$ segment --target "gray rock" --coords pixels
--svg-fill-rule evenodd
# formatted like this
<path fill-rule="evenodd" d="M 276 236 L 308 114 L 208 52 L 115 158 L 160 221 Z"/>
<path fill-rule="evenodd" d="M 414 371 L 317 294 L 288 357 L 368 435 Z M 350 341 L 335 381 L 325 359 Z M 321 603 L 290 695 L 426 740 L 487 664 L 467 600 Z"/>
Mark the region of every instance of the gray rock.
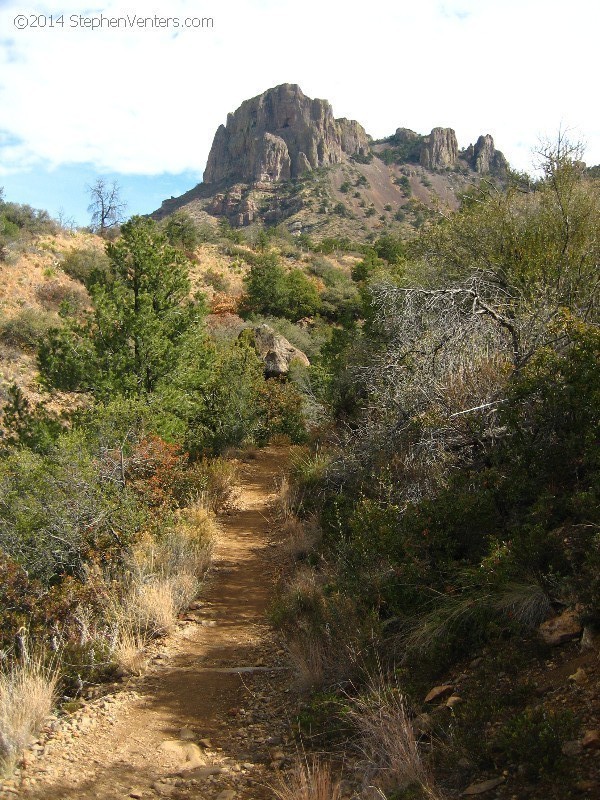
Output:
<path fill-rule="evenodd" d="M 437 127 L 432 130 L 430 135 L 424 139 L 421 149 L 420 158 L 420 162 L 423 167 L 430 170 L 435 170 L 455 167 L 458 157 L 458 145 L 456 135 L 454 130 L 450 128 L 445 128 Z"/>
<path fill-rule="evenodd" d="M 161 743 L 160 748 L 161 751 L 177 762 L 188 765 L 189 767 L 204 766 L 205 760 L 202 751 L 197 745 L 190 741 L 174 740 L 166 740 Z"/>
<path fill-rule="evenodd" d="M 502 153 L 496 149 L 492 135 L 487 134 L 479 136 L 475 145 L 471 144 L 461 155 L 463 158 L 473 170 L 481 174 L 486 174 L 490 173 L 502 178 L 505 177 L 508 167 L 508 162 Z"/>
<path fill-rule="evenodd" d="M 370 146 L 367 134 L 359 123 L 345 119 L 335 120 L 328 101 L 307 98 L 296 84 L 282 84 L 246 101 L 233 113 L 229 114 L 226 125 L 221 125 L 215 135 L 203 178 L 204 183 L 265 181 L 272 182 L 296 177 L 309 169 L 340 163 L 345 155 L 367 154 Z"/>
<path fill-rule="evenodd" d="M 252 329 L 252 336 L 256 352 L 265 365 L 265 377 L 278 377 L 287 375 L 292 361 L 296 360 L 305 366 L 310 366 L 309 360 L 305 354 L 289 342 L 286 338 L 279 334 L 265 323 Z"/>
<path fill-rule="evenodd" d="M 500 777 L 477 783 L 471 784 L 463 793 L 464 796 L 476 796 L 484 794 L 500 786 L 505 781 L 504 777 Z"/>

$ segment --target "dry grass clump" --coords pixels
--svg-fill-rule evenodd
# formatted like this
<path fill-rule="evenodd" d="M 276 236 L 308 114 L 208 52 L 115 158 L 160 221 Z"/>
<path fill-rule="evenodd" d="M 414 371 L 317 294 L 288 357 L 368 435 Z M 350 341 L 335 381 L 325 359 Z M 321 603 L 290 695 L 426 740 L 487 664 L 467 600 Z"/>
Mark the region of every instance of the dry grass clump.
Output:
<path fill-rule="evenodd" d="M 127 616 L 134 626 L 151 637 L 169 634 L 175 627 L 177 618 L 177 611 L 173 589 L 170 579 L 163 579 L 157 578 L 146 582 L 135 581 L 126 600 L 125 610 Z"/>
<path fill-rule="evenodd" d="M 200 488 L 199 495 L 199 504 L 212 512 L 217 512 L 224 507 L 233 495 L 238 479 L 238 466 L 232 459 L 219 457 L 200 462 L 195 466 L 196 482 Z"/>
<path fill-rule="evenodd" d="M 316 756 L 309 760 L 305 759 L 301 761 L 289 772 L 280 776 L 277 784 L 271 787 L 279 800 L 340 800 L 341 796 L 340 782 L 334 779 L 330 765 L 321 761 Z"/>
<path fill-rule="evenodd" d="M 180 511 L 178 523 L 164 530 L 158 538 L 147 534 L 132 551 L 131 569 L 126 590 L 121 600 L 111 606 L 110 613 L 116 632 L 112 650 L 115 661 L 124 672 L 133 673 L 140 671 L 144 662 L 144 650 L 150 639 L 170 633 L 175 627 L 178 616 L 197 597 L 201 582 L 210 567 L 217 526 L 214 515 L 199 503 Z"/>
<path fill-rule="evenodd" d="M 125 675 L 138 675 L 142 673 L 145 667 L 146 663 L 145 649 L 148 643 L 148 638 L 142 631 L 135 631 L 127 626 L 118 630 L 113 643 L 112 652 L 112 657 L 120 672 Z"/>
<path fill-rule="evenodd" d="M 303 492 L 294 480 L 285 475 L 278 481 L 276 494 L 273 506 L 274 513 L 277 518 L 284 521 L 297 515 L 302 509 Z"/>
<path fill-rule="evenodd" d="M 282 590 L 273 608 L 272 617 L 275 624 L 282 629 L 286 637 L 289 657 L 295 670 L 299 689 L 317 688 L 346 681 L 361 670 L 364 648 L 373 646 L 375 632 L 372 619 L 361 614 L 351 599 L 339 594 L 328 594 L 325 590 L 327 579 L 325 574 L 307 565 L 302 565 Z"/>
<path fill-rule="evenodd" d="M 24 663 L 14 664 L 8 671 L 0 673 L 0 774 L 7 774 L 12 771 L 20 759 L 22 751 L 29 743 L 31 739 L 41 728 L 52 709 L 57 687 L 58 675 L 55 669 L 46 667 L 41 657 L 32 657 Z"/>
<path fill-rule="evenodd" d="M 217 528 L 213 514 L 202 506 L 196 505 L 185 511 L 177 525 L 164 531 L 159 540 L 152 544 L 149 553 L 152 563 L 152 571 L 164 577 L 171 577 L 185 573 L 198 579 L 202 579 L 210 567 Z"/>
<path fill-rule="evenodd" d="M 283 535 L 282 547 L 284 554 L 295 560 L 303 560 L 307 558 L 310 553 L 314 551 L 315 547 L 319 540 L 320 535 L 320 531 L 314 518 L 303 521 L 293 515 L 291 515 L 286 518 L 281 527 L 281 531 Z"/>
<path fill-rule="evenodd" d="M 420 792 L 419 796 L 427 800 L 442 800 L 442 795 L 436 785 L 431 772 L 421 755 L 410 720 L 404 699 L 396 686 L 387 684 L 381 675 L 371 681 L 368 691 L 354 699 L 350 716 L 360 736 L 360 746 L 365 758 L 364 782 L 378 791 L 384 798 L 387 793 L 413 789 Z"/>
<path fill-rule="evenodd" d="M 288 641 L 288 655 L 293 665 L 296 676 L 297 688 L 302 691 L 323 686 L 326 680 L 332 658 L 330 643 L 318 635 L 311 632 L 301 631 Z"/>

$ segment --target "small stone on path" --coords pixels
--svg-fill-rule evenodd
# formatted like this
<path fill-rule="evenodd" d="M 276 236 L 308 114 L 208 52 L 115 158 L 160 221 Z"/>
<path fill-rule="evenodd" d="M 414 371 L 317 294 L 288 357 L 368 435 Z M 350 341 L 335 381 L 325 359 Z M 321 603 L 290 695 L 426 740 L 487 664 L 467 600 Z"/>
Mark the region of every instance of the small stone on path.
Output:
<path fill-rule="evenodd" d="M 197 745 L 189 741 L 173 740 L 166 740 L 161 743 L 159 747 L 161 751 L 175 758 L 181 763 L 188 764 L 191 766 L 204 766 L 205 760 L 202 751 Z"/>
<path fill-rule="evenodd" d="M 432 688 L 426 696 L 424 702 L 427 703 L 433 702 L 452 695 L 453 689 L 454 687 L 451 685 L 443 685 Z"/>
<path fill-rule="evenodd" d="M 586 730 L 581 741 L 583 748 L 587 749 L 591 749 L 595 750 L 600 749 L 600 730 Z"/>
<path fill-rule="evenodd" d="M 477 783 L 471 784 L 463 793 L 464 796 L 475 796 L 483 794 L 496 788 L 504 782 L 504 778 L 501 777 Z"/>
<path fill-rule="evenodd" d="M 224 790 L 217 796 L 216 800 L 233 800 L 236 796 L 236 790 L 227 789 L 229 790 Z"/>

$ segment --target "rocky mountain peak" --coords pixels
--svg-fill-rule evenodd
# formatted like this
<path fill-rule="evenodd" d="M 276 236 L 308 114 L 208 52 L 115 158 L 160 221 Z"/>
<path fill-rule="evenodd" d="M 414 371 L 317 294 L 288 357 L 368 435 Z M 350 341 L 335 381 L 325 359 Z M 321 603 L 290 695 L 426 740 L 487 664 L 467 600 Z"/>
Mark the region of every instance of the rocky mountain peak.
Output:
<path fill-rule="evenodd" d="M 472 169 L 480 174 L 485 174 L 490 173 L 501 177 L 506 175 L 508 167 L 508 162 L 502 153 L 495 148 L 494 138 L 489 134 L 479 136 L 474 146 L 473 143 L 466 149 L 462 155 Z"/>
<path fill-rule="evenodd" d="M 458 157 L 458 144 L 456 134 L 454 130 L 450 128 L 435 127 L 431 132 L 429 136 L 424 138 L 421 150 L 420 158 L 420 162 L 423 167 L 430 170 L 436 170 L 455 167 Z"/>
<path fill-rule="evenodd" d="M 204 184 L 227 182 L 276 182 L 294 178 L 308 170 L 341 162 L 344 156 L 367 154 L 369 150 L 369 138 L 360 124 L 352 120 L 334 118 L 331 106 L 327 100 L 307 98 L 296 84 L 282 84 L 246 101 L 234 112 L 229 114 L 226 125 L 221 125 L 215 135 L 204 175 Z"/>

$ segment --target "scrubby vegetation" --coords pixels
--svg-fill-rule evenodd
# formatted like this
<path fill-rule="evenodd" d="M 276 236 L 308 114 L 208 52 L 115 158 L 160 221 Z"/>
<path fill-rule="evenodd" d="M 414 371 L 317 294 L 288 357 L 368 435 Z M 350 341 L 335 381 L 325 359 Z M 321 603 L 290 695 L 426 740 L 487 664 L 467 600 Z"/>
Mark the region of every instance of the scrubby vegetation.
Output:
<path fill-rule="evenodd" d="M 322 239 L 278 227 L 235 230 L 226 220 L 208 231 L 181 214 L 159 225 L 134 217 L 105 248 L 72 248 L 58 263 L 80 292 L 50 281 L 36 292 L 45 314 L 24 309 L 1 322 L 0 341 L 36 357 L 45 396 L 33 403 L 19 387 L 4 389 L 0 474 L 0 557 L 2 633 L 9 683 L 24 647 L 70 654 L 57 678 L 63 696 L 112 674 L 141 670 L 147 639 L 171 630 L 179 613 L 194 597 L 209 564 L 215 512 L 226 499 L 233 480 L 227 448 L 279 440 L 295 445 L 278 503 L 285 564 L 271 618 L 285 636 L 306 702 L 297 723 L 319 745 L 359 748 L 364 760 L 364 797 L 437 798 L 465 789 L 466 780 L 503 770 L 508 786 L 530 778 L 556 799 L 570 780 L 562 745 L 581 733 L 572 713 L 555 707 L 521 672 L 549 654 L 535 630 L 546 617 L 569 607 L 592 632 L 600 626 L 599 542 L 600 432 L 599 326 L 600 188 L 576 149 L 563 141 L 541 153 L 542 175 L 536 180 L 514 176 L 505 191 L 483 183 L 466 194 L 457 213 L 435 216 L 412 202 L 413 232 L 409 241 L 383 228 L 360 245 L 345 237 Z M 286 378 L 265 380 L 265 365 L 257 354 L 252 326 L 266 323 L 309 357 L 311 367 L 292 365 Z M 341 789 L 327 763 L 310 758 L 275 789 L 279 797 L 339 796 Z M 433 685 L 458 682 L 462 692 L 442 707 L 425 709 L 424 698 Z M 411 161 L 411 149 L 398 139 L 383 159 Z M 77 400 L 60 412 L 57 391 Z"/>
<path fill-rule="evenodd" d="M 218 511 L 229 497 L 235 478 L 234 467 L 220 455 L 230 446 L 262 444 L 277 435 L 300 440 L 306 435 L 298 392 L 291 383 L 264 380 L 264 367 L 248 339 L 216 339 L 207 331 L 205 297 L 191 291 L 189 253 L 199 239 L 188 220 L 176 219 L 162 230 L 148 219 L 132 218 L 106 246 L 91 239 L 55 259 L 52 277 L 37 285 L 30 305 L 3 321 L 0 337 L 4 345 L 37 360 L 44 395 L 33 399 L 29 386 L 4 386 L 0 418 L 0 624 L 3 664 L 0 679 L 0 767 L 8 771 L 56 698 L 77 698 L 101 681 L 142 670 L 149 641 L 172 630 L 180 613 L 194 600 L 209 567 Z M 44 697 L 34 706 L 21 703 L 23 691 Z M 55 277 L 57 269 L 80 285 Z M 31 228 L 32 244 L 44 253 Z M 45 313 L 33 305 L 34 299 L 49 309 Z"/>
<path fill-rule="evenodd" d="M 337 335 L 321 352 L 321 375 L 314 371 L 312 385 L 337 422 L 336 440 L 322 435 L 314 452 L 307 449 L 285 493 L 290 540 L 303 543 L 302 527 L 317 528 L 308 547 L 296 548 L 302 564 L 283 589 L 273 615 L 289 636 L 299 674 L 329 699 L 342 685 L 361 709 L 371 709 L 365 673 L 382 672 L 404 695 L 393 714 L 415 717 L 429 688 L 483 653 L 526 651 L 535 662 L 534 629 L 551 613 L 573 606 L 591 627 L 600 624 L 598 585 L 599 397 L 598 265 L 600 190 L 583 169 L 579 151 L 563 142 L 542 152 L 542 178 L 526 187 L 519 181 L 504 192 L 482 187 L 466 196 L 459 212 L 428 226 L 411 242 L 380 241 L 353 267 L 353 278 L 362 284 L 362 324 Z M 531 773 L 551 792 L 564 765 L 560 747 L 578 728 L 524 686 L 512 696 L 512 723 L 491 674 L 481 674 L 482 691 L 497 704 L 486 704 L 485 722 L 497 735 L 486 734 L 476 702 L 459 706 L 449 722 L 439 721 L 431 729 L 440 743 L 420 778 L 406 781 L 396 767 L 372 779 L 386 797 L 438 796 L 431 769 L 449 770 L 446 754 L 473 735 L 467 754 L 474 769 L 509 763 L 511 780 Z M 389 717 L 374 713 L 367 741 L 375 749 Z"/>

